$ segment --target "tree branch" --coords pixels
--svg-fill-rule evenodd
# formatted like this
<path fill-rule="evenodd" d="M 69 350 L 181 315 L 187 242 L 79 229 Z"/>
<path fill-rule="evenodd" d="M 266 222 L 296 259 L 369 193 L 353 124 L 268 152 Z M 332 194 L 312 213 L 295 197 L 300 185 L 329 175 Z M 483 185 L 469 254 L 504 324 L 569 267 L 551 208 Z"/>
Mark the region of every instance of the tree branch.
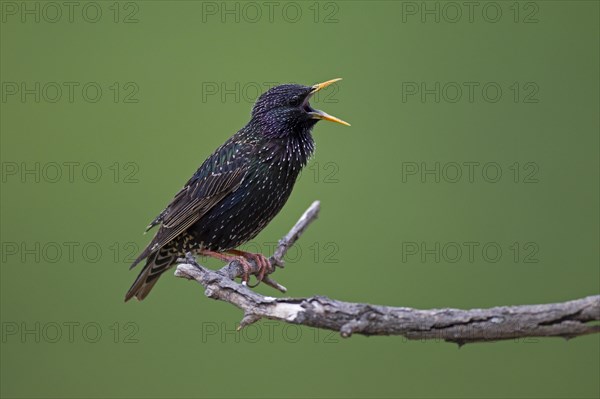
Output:
<path fill-rule="evenodd" d="M 211 298 L 228 302 L 243 310 L 244 316 L 240 323 L 240 329 L 263 318 L 313 327 L 339 331 L 342 337 L 349 337 L 353 334 L 372 335 L 400 335 L 410 339 L 441 339 L 459 344 L 504 340 L 531 337 L 561 337 L 568 339 L 578 336 L 600 332 L 600 295 L 560 303 L 537 305 L 503 306 L 486 309 L 461 310 L 448 308 L 444 309 L 421 310 L 403 307 L 394 307 L 338 301 L 321 296 L 306 298 L 275 298 L 260 295 L 244 285 L 236 283 L 234 279 L 243 275 L 243 267 L 237 262 L 232 262 L 217 271 L 208 269 L 198 264 L 192 255 L 188 254 L 176 268 L 176 276 L 196 281 L 206 288 L 205 295 Z M 312 221 L 317 218 L 320 207 L 319 201 L 315 201 L 302 216 L 286 236 L 282 239 L 270 260 L 275 266 L 284 267 L 283 259 L 288 249 L 293 246 Z M 264 282 L 285 293 L 285 288 L 266 275 Z M 251 261 L 253 275 L 258 273 L 258 266 Z"/>

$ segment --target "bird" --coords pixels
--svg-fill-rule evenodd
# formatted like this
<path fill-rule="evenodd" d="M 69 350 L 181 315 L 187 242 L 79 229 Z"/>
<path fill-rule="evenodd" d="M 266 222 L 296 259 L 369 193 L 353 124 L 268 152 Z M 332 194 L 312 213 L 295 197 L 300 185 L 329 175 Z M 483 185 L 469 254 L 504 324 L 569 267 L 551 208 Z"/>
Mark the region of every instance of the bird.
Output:
<path fill-rule="evenodd" d="M 314 153 L 315 145 L 311 132 L 317 121 L 324 120 L 350 126 L 347 122 L 312 107 L 309 101 L 314 94 L 342 79 L 337 78 L 310 86 L 290 83 L 274 86 L 259 96 L 252 108 L 250 121 L 213 152 L 202 164 L 166 207 L 146 228 L 146 232 L 158 225 L 158 230 L 151 241 L 135 260 L 130 269 L 145 260 L 144 266 L 125 296 L 125 302 L 134 297 L 141 301 L 147 296 L 163 273 L 176 264 L 178 258 L 184 257 L 186 253 L 211 257 L 227 262 L 238 261 L 244 269 L 242 283 L 247 285 L 251 260 L 260 268 L 257 278 L 261 282 L 265 273 L 273 267 L 263 254 L 243 251 L 236 248 L 257 236 L 281 210 L 288 199 L 302 169 Z"/>

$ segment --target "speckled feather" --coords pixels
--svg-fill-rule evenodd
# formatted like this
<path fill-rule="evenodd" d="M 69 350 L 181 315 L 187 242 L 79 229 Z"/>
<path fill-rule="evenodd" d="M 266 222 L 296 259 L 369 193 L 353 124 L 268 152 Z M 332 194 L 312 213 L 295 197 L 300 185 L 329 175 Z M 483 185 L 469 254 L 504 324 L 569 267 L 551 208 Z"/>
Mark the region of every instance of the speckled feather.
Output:
<path fill-rule="evenodd" d="M 159 229 L 151 242 L 135 261 L 131 268 L 146 258 L 146 265 L 126 295 L 126 301 L 134 296 L 141 300 L 147 295 L 161 274 L 175 264 L 177 258 L 190 251 L 210 250 L 220 252 L 236 248 L 255 237 L 280 211 L 289 197 L 299 174 L 314 152 L 314 142 L 310 132 L 317 120 L 306 117 L 307 101 L 311 87 L 291 84 L 278 86 L 263 94 L 254 105 L 250 122 L 229 139 L 206 160 L 165 209 L 153 220 L 148 229 L 160 224 Z"/>

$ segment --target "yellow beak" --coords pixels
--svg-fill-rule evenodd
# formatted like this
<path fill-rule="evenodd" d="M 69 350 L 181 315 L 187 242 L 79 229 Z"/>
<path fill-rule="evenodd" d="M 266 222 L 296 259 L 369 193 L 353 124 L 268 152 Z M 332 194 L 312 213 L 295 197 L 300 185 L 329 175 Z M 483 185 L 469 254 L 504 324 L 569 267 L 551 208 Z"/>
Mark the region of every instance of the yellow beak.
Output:
<path fill-rule="evenodd" d="M 341 78 L 336 78 L 324 82 L 313 85 L 312 88 L 311 94 L 314 93 L 315 93 L 329 86 L 334 83 L 339 81 L 343 79 Z"/>
<path fill-rule="evenodd" d="M 350 124 L 334 116 L 328 114 L 323 111 L 315 110 L 309 113 L 313 119 L 321 119 L 329 121 L 334 122 L 347 126 L 351 126 Z M 325 88 L 338 81 L 342 80 L 342 78 L 336 78 L 314 85 L 311 90 L 310 95 L 311 96 L 315 93 Z"/>

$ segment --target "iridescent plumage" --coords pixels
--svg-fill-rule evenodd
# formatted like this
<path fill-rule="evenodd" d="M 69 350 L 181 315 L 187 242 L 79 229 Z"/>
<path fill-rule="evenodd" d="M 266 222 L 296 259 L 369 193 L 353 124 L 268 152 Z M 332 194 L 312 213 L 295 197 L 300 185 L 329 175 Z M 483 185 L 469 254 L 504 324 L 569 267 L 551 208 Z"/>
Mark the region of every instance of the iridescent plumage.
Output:
<path fill-rule="evenodd" d="M 300 172 L 314 152 L 314 142 L 310 131 L 319 119 L 326 119 L 344 123 L 336 118 L 311 108 L 308 101 L 312 94 L 334 82 L 330 80 L 320 85 L 306 86 L 291 84 L 276 86 L 260 96 L 253 108 L 250 122 L 230 138 L 205 161 L 160 215 L 147 227 L 161 226 L 151 242 L 135 261 L 131 268 L 146 258 L 146 264 L 126 295 L 125 301 L 134 296 L 141 300 L 147 295 L 161 274 L 175 264 L 176 260 L 187 252 L 211 251 L 220 253 L 234 249 L 255 237 L 280 211 L 289 197 Z"/>

